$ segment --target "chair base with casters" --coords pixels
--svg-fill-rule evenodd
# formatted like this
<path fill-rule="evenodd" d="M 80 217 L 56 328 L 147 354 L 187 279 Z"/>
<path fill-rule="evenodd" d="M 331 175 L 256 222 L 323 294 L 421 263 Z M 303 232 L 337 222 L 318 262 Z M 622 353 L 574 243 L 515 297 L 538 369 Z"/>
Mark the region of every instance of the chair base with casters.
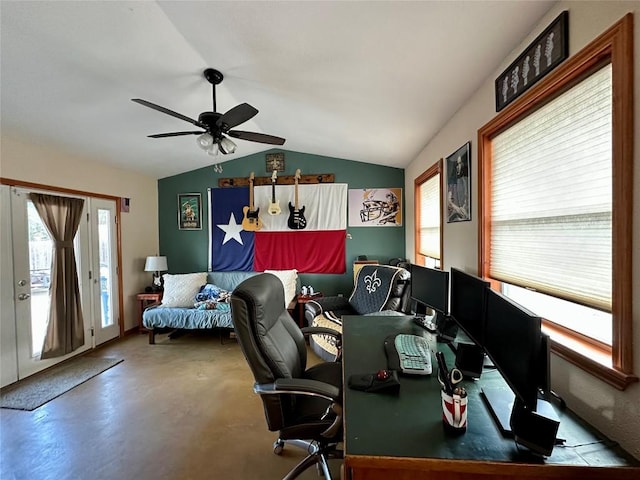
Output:
<path fill-rule="evenodd" d="M 274 444 L 274 453 L 278 455 L 282 453 L 285 443 L 293 445 L 310 453 L 292 469 L 283 480 L 291 480 L 297 477 L 310 467 L 315 464 L 319 475 L 322 474 L 328 480 L 332 479 L 331 473 L 329 469 L 328 462 L 329 458 L 343 458 L 343 452 L 337 449 L 337 444 L 324 445 L 313 442 L 298 440 L 284 440 L 278 439 Z"/>
<path fill-rule="evenodd" d="M 318 475 L 322 474 L 328 480 L 332 479 L 327 460 L 334 458 L 343 459 L 343 452 L 338 447 L 339 431 L 342 427 L 342 407 L 334 402 L 328 408 L 326 413 L 327 417 L 330 410 L 335 414 L 335 421 L 321 434 L 324 439 L 314 440 L 305 440 L 297 438 L 287 438 L 289 433 L 295 433 L 284 430 L 280 432 L 281 436 L 273 443 L 273 452 L 277 455 L 281 455 L 286 444 L 302 449 L 308 453 L 282 480 L 291 480 L 298 477 L 302 473 L 313 465 L 317 465 Z M 261 395 L 286 394 L 293 392 L 287 388 L 279 390 L 276 384 L 262 385 L 255 384 L 254 392 Z"/>
<path fill-rule="evenodd" d="M 284 479 L 291 480 L 313 465 L 317 465 L 318 472 L 331 480 L 328 458 L 342 458 L 342 452 L 337 448 L 342 440 L 342 365 L 337 362 L 325 362 L 307 368 L 307 348 L 303 333 L 284 307 L 282 283 L 273 275 L 265 273 L 246 280 L 236 287 L 231 298 L 233 319 L 236 337 L 255 379 L 254 390 L 261 397 L 269 431 L 278 431 L 278 438 L 273 446 L 274 453 L 280 454 L 286 443 L 305 449 L 308 454 Z M 305 333 L 341 334 L 332 330 L 307 327 Z"/>

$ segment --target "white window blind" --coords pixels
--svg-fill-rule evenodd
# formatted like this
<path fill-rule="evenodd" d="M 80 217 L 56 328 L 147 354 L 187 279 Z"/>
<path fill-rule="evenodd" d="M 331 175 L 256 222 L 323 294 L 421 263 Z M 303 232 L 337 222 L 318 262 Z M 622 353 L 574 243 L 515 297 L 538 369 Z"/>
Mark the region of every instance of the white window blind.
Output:
<path fill-rule="evenodd" d="M 492 141 L 491 222 L 490 273 L 493 278 L 610 312 L 612 292 L 612 81 L 611 66 L 607 65 L 526 118 L 495 137 Z"/>
<path fill-rule="evenodd" d="M 423 255 L 437 259 L 440 259 L 440 205 L 441 198 L 440 189 L 440 174 L 438 173 L 430 178 L 421 185 L 419 191 L 420 199 L 420 219 L 419 230 L 420 236 L 419 253 Z"/>

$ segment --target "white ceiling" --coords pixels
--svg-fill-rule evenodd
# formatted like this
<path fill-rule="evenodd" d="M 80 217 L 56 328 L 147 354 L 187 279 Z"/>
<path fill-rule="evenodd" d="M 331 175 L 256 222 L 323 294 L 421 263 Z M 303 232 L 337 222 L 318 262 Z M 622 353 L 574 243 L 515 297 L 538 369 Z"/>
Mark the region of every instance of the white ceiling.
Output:
<path fill-rule="evenodd" d="M 193 118 L 212 108 L 211 86 L 201 75 L 206 67 L 216 68 L 226 76 L 217 89 L 218 111 L 223 112 L 244 101 L 261 111 L 256 117 L 236 128 L 286 137 L 283 149 L 404 168 L 530 32 L 555 1 L 342 1 L 227 1 L 0 1 L 1 28 L 1 123 L 3 134 L 26 136 L 35 142 L 54 145 L 160 178 L 269 149 L 270 145 L 238 140 L 236 154 L 212 158 L 196 147 L 195 136 L 149 139 L 145 135 L 195 129 L 191 124 L 131 102 L 130 98 L 142 98 Z"/>

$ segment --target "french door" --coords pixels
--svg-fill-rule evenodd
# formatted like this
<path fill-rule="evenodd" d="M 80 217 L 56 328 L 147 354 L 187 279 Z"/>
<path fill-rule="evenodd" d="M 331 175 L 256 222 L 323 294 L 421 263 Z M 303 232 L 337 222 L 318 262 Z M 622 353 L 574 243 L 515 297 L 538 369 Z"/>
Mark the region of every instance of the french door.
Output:
<path fill-rule="evenodd" d="M 83 215 L 74 242 L 84 325 L 84 344 L 73 352 L 61 357 L 39 360 L 46 330 L 50 303 L 52 241 L 29 196 L 30 189 L 12 188 L 11 202 L 14 296 L 15 308 L 17 366 L 19 380 L 119 335 L 119 321 L 117 281 L 117 257 L 115 227 L 115 201 L 85 197 Z"/>
<path fill-rule="evenodd" d="M 92 287 L 93 323 L 95 346 L 119 336 L 120 331 L 119 322 L 118 301 L 116 221 L 116 205 L 114 201 L 92 198 L 90 202 L 90 217 L 91 256 L 92 262 L 91 271 L 89 275 Z"/>

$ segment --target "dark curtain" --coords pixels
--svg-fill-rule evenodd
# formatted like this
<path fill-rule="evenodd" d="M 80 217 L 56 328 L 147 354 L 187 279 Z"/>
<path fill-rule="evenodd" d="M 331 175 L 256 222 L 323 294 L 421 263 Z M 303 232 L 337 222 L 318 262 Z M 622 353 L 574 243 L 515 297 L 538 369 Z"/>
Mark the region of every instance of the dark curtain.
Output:
<path fill-rule="evenodd" d="M 65 355 L 84 345 L 84 338 L 83 319 L 81 307 L 77 269 L 75 258 L 73 241 L 79 225 L 84 203 L 83 199 L 71 198 L 42 194 L 31 193 L 30 198 L 54 242 L 52 260 L 50 294 L 51 301 L 48 324 L 40 359 L 52 358 Z"/>

